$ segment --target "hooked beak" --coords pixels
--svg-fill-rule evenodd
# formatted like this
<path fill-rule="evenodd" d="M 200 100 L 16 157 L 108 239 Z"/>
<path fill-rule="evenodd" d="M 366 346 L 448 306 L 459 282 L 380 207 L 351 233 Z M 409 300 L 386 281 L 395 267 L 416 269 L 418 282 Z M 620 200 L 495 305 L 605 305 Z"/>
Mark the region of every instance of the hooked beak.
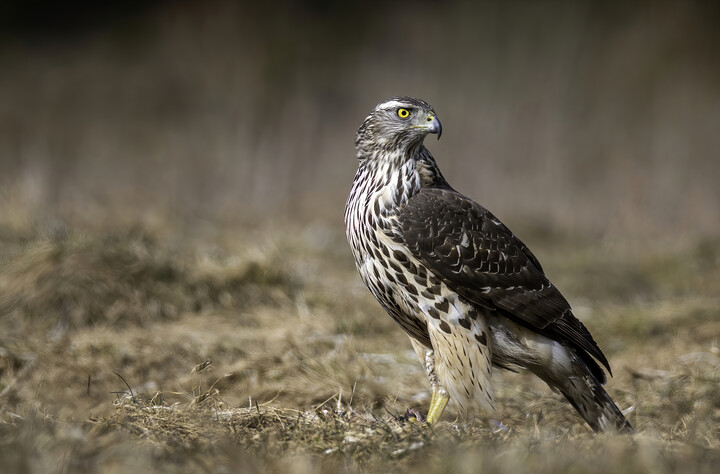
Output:
<path fill-rule="evenodd" d="M 428 119 L 433 118 L 426 126 L 426 130 L 430 133 L 436 133 L 438 136 L 438 140 L 440 139 L 442 132 L 442 126 L 440 122 L 435 115 L 430 115 Z"/>

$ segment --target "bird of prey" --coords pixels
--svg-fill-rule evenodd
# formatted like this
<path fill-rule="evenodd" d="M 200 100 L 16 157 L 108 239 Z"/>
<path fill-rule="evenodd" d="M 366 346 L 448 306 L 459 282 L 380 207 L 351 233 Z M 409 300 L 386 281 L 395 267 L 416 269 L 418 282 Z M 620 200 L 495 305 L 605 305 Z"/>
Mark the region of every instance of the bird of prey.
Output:
<path fill-rule="evenodd" d="M 433 391 L 427 423 L 437 422 L 450 398 L 465 412 L 474 405 L 492 413 L 496 404 L 491 379 L 492 367 L 509 370 L 527 369 L 545 381 L 553 390 L 562 394 L 594 431 L 615 430 L 630 433 L 633 429 L 605 390 L 606 375 L 598 362 L 610 372 L 608 361 L 584 325 L 574 316 L 569 303 L 547 278 L 537 258 L 496 216 L 450 186 L 423 142 L 430 132 L 440 137 L 443 128 L 433 108 L 423 100 L 407 97 L 395 97 L 378 104 L 358 129 L 355 140 L 359 165 L 345 209 L 346 234 L 361 278 L 384 309 L 406 331 L 417 354 L 423 364 Z"/>

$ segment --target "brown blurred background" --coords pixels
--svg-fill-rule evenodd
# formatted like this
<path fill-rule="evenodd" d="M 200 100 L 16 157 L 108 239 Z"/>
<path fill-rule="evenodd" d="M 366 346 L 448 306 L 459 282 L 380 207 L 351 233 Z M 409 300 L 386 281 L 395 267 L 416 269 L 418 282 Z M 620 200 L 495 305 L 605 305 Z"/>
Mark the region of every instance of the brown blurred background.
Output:
<path fill-rule="evenodd" d="M 341 229 L 342 210 L 356 166 L 353 145 L 354 131 L 374 105 L 391 95 L 414 95 L 431 102 L 444 124 L 443 140 L 427 142 L 452 185 L 490 208 L 510 225 L 555 229 L 598 236 L 662 238 L 720 233 L 720 8 L 718 2 L 463 2 L 269 1 L 265 2 L 191 1 L 58 2 L 35 0 L 3 3 L 0 7 L 0 213 L 39 220 L 105 219 L 121 215 L 132 220 L 157 215 L 182 222 L 275 220 L 324 221 Z"/>

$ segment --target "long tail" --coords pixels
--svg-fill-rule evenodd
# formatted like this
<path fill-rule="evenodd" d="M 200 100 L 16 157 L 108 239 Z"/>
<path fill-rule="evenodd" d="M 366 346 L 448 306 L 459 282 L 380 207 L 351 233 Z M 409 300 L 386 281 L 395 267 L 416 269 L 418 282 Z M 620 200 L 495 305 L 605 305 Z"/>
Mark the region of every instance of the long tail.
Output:
<path fill-rule="evenodd" d="M 564 383 L 556 384 L 555 388 L 560 391 L 581 416 L 595 432 L 604 431 L 616 431 L 622 433 L 631 433 L 635 431 L 621 411 L 613 401 L 600 382 L 588 367 L 584 361 L 574 356 L 572 362 L 574 373 L 565 379 Z"/>
<path fill-rule="evenodd" d="M 621 411 L 613 401 L 593 372 L 588 366 L 585 360 L 581 359 L 572 349 L 566 352 L 569 357 L 570 367 L 563 364 L 565 370 L 549 372 L 545 370 L 536 373 L 554 390 L 561 393 L 595 432 L 606 431 L 614 431 L 622 433 L 631 433 L 635 431 Z"/>
<path fill-rule="evenodd" d="M 585 381 L 578 382 L 576 381 L 571 381 L 573 388 L 567 391 L 560 391 L 570 403 L 585 420 L 595 432 L 614 430 L 621 433 L 632 433 L 635 431 L 623 414 L 615 404 L 603 387 L 596 381 Z"/>

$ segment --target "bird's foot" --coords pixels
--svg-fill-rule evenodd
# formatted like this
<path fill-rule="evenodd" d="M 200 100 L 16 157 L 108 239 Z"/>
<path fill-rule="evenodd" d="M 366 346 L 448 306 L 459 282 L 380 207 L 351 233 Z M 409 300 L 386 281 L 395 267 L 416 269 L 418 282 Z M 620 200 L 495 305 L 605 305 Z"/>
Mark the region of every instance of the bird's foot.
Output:
<path fill-rule="evenodd" d="M 438 421 L 444 410 L 449 400 L 449 397 L 445 391 L 438 391 L 434 390 L 432 396 L 429 411 L 426 420 L 426 424 L 433 424 Z"/>

